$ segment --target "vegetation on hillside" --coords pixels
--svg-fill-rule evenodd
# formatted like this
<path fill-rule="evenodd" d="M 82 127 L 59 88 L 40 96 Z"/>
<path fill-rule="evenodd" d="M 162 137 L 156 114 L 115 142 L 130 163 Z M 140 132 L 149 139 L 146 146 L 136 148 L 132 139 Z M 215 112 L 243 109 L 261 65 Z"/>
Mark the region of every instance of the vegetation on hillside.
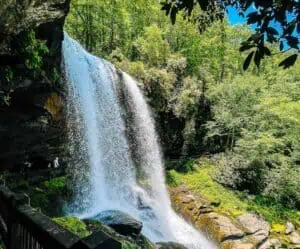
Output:
<path fill-rule="evenodd" d="M 220 204 L 214 209 L 218 212 L 230 217 L 234 218 L 246 212 L 253 211 L 265 217 L 273 227 L 278 227 L 278 224 L 284 226 L 287 220 L 291 221 L 300 226 L 300 212 L 293 209 L 284 207 L 282 204 L 273 201 L 261 195 L 249 195 L 246 193 L 229 189 L 221 185 L 214 179 L 217 173 L 217 170 L 212 159 L 207 159 L 203 158 L 186 162 L 185 164 L 193 165 L 193 171 L 186 173 L 180 173 L 173 170 L 168 171 L 167 178 L 170 186 L 184 184 L 194 191 L 199 193 L 211 201 Z"/>

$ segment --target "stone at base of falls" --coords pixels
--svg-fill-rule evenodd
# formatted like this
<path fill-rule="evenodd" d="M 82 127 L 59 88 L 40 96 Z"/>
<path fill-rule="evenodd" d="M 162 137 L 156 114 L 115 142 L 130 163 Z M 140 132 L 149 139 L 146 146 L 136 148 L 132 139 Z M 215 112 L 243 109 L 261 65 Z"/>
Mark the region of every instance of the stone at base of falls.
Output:
<path fill-rule="evenodd" d="M 270 249 L 270 248 L 274 249 L 278 249 L 283 248 L 280 246 L 282 246 L 279 240 L 277 239 L 268 239 L 267 241 L 262 244 L 259 248 L 260 249 Z"/>
<path fill-rule="evenodd" d="M 240 215 L 237 219 L 237 221 L 241 224 L 244 229 L 246 235 L 251 239 L 252 243 L 256 246 L 260 245 L 265 241 L 267 240 L 270 234 L 270 226 L 268 222 L 262 217 L 256 214 L 252 213 L 248 213 L 246 214 Z"/>
<path fill-rule="evenodd" d="M 114 230 L 122 235 L 126 236 L 130 236 L 136 238 L 141 232 L 143 226 L 142 222 L 139 221 L 127 214 L 123 212 L 115 210 L 108 210 L 110 211 L 105 211 L 92 218 L 92 219 L 97 220 L 114 229 Z"/>
<path fill-rule="evenodd" d="M 292 244 L 298 246 L 295 248 L 300 248 L 300 237 L 299 233 L 295 232 L 293 232 L 289 235 L 288 236 Z"/>
<path fill-rule="evenodd" d="M 156 243 L 158 249 L 187 249 L 186 247 L 180 244 L 172 242 L 158 242 L 160 243 Z"/>
<path fill-rule="evenodd" d="M 288 235 L 296 231 L 294 224 L 290 222 L 287 222 L 286 227 L 285 234 Z"/>
<path fill-rule="evenodd" d="M 124 248 L 135 248 L 137 247 L 143 249 L 157 249 L 156 245 L 153 243 L 146 237 L 141 233 L 135 238 L 130 237 L 132 236 L 125 236 L 118 233 L 113 229 L 110 227 L 103 224 L 99 221 L 87 219 L 83 220 L 86 225 L 88 229 L 91 233 L 96 233 L 99 231 L 101 231 L 107 234 L 116 240 L 121 242 L 124 246 Z M 131 247 L 127 245 L 136 245 L 135 247 Z"/>

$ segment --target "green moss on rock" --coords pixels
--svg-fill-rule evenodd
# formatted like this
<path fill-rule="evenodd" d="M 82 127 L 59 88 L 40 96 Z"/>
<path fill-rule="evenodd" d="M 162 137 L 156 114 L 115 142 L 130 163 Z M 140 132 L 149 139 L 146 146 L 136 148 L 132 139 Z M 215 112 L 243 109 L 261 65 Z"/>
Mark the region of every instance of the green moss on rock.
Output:
<path fill-rule="evenodd" d="M 57 218 L 53 218 L 53 221 L 60 225 L 66 229 L 72 232 L 81 238 L 84 238 L 90 235 L 91 233 L 87 228 L 86 224 L 82 221 L 79 219 L 75 217 L 59 217 Z"/>
<path fill-rule="evenodd" d="M 64 175 L 60 177 L 57 177 L 50 180 L 45 181 L 45 179 L 41 179 L 41 182 L 34 184 L 29 184 L 27 180 L 22 179 L 16 183 L 9 185 L 10 189 L 15 192 L 24 193 L 28 194 L 30 198 L 30 204 L 31 206 L 40 210 L 45 214 L 51 217 L 58 217 L 63 215 L 63 209 L 66 203 L 70 198 L 72 194 L 70 190 L 67 185 L 67 179 Z"/>
<path fill-rule="evenodd" d="M 61 216 L 63 213 L 63 208 L 65 204 L 66 199 L 68 199 L 69 193 L 69 189 L 68 191 L 66 177 L 60 177 L 54 178 L 48 181 L 43 182 L 36 187 L 29 188 L 29 195 L 31 199 L 31 205 L 34 207 L 39 208 L 47 215 L 52 217 L 57 216 Z"/>
<path fill-rule="evenodd" d="M 135 244 L 128 242 L 123 242 L 122 245 L 122 249 L 142 249 L 140 247 Z"/>
<path fill-rule="evenodd" d="M 126 236 L 121 235 L 111 228 L 105 225 L 98 221 L 92 220 L 84 220 L 85 224 L 86 224 L 89 231 L 93 233 L 99 231 L 101 231 L 107 234 L 116 240 L 122 243 L 123 247 L 121 248 L 132 249 L 154 249 L 156 248 L 154 244 L 148 239 L 143 235 L 141 234 L 136 238 L 134 238 Z"/>
<path fill-rule="evenodd" d="M 43 184 L 46 190 L 47 190 L 52 194 L 63 193 L 66 187 L 66 177 L 63 176 L 61 177 L 54 178 L 49 181 L 44 182 Z"/>

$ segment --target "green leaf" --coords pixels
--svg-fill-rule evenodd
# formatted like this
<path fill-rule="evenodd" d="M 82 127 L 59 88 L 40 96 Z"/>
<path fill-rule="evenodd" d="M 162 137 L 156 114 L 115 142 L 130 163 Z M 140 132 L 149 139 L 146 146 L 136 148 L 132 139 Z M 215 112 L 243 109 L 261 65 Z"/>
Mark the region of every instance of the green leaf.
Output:
<path fill-rule="evenodd" d="M 288 45 L 292 48 L 298 49 L 299 47 L 299 41 L 297 37 L 292 36 L 288 36 L 286 37 Z"/>
<path fill-rule="evenodd" d="M 268 47 L 264 47 L 262 48 L 263 50 L 264 55 L 271 56 L 271 52 L 269 48 Z"/>
<path fill-rule="evenodd" d="M 198 1 L 202 10 L 207 10 L 209 2 L 208 0 L 200 0 Z"/>
<path fill-rule="evenodd" d="M 285 69 L 286 69 L 294 65 L 298 57 L 298 56 L 299 55 L 296 54 L 292 55 L 288 57 L 279 64 L 279 66 L 284 68 Z"/>
<path fill-rule="evenodd" d="M 247 71 L 245 70 L 247 70 L 249 66 L 251 61 L 254 54 L 254 51 L 252 51 L 247 57 L 245 61 L 243 66 L 243 70 Z"/>
<path fill-rule="evenodd" d="M 279 36 L 279 33 L 275 28 L 269 27 L 266 29 L 269 34 L 277 36 L 278 34 Z"/>
<path fill-rule="evenodd" d="M 282 40 L 280 43 L 280 51 L 283 51 L 284 47 L 284 44 Z"/>
<path fill-rule="evenodd" d="M 248 24 L 252 24 L 260 21 L 262 17 L 262 16 L 257 13 L 259 12 L 253 12 L 247 15 L 247 22 Z"/>
<path fill-rule="evenodd" d="M 284 35 L 288 35 L 286 34 L 291 35 L 292 35 L 292 34 L 296 27 L 296 22 L 293 22 L 289 23 L 287 27 L 284 31 Z"/>
<path fill-rule="evenodd" d="M 166 3 L 168 4 L 164 4 L 162 8 L 160 9 L 166 11 L 166 15 L 168 16 L 170 12 L 171 8 L 171 3 Z"/>
<path fill-rule="evenodd" d="M 255 53 L 254 61 L 257 67 L 259 68 L 260 67 L 261 59 L 263 58 L 263 54 L 262 54 L 260 49 L 258 49 Z"/>
<path fill-rule="evenodd" d="M 177 8 L 173 7 L 171 10 L 171 12 L 170 16 L 173 26 L 175 24 L 176 20 L 176 16 L 178 11 Z"/>
<path fill-rule="evenodd" d="M 245 44 L 241 46 L 239 50 L 241 52 L 243 52 L 252 48 L 256 46 L 253 44 Z"/>

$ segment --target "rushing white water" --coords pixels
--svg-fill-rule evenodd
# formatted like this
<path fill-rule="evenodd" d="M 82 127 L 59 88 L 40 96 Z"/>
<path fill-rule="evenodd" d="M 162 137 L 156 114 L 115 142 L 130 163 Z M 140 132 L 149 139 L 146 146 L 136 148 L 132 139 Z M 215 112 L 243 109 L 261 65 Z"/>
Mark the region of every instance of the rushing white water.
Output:
<path fill-rule="evenodd" d="M 163 161 L 151 113 L 135 81 L 127 74 L 116 70 L 114 66 L 109 63 L 86 52 L 80 45 L 65 34 L 63 49 L 64 64 L 69 90 L 69 110 L 68 114 L 73 163 L 72 174 L 74 178 L 76 198 L 68 211 L 81 217 L 92 217 L 105 210 L 119 210 L 127 213 L 143 222 L 143 233 L 155 242 L 164 241 L 172 241 L 182 243 L 190 249 L 207 249 L 216 248 L 213 244 L 176 214 L 172 209 L 164 180 Z"/>

